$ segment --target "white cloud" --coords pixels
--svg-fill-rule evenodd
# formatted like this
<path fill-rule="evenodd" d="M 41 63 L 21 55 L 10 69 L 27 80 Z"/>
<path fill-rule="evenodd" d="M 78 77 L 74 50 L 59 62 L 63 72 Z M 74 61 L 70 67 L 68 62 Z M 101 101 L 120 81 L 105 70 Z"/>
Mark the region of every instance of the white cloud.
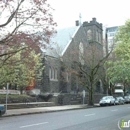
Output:
<path fill-rule="evenodd" d="M 83 14 L 82 15 L 82 21 L 89 21 L 94 17 L 96 17 L 98 22 L 103 23 L 103 25 L 112 26 L 116 26 L 124 24 L 127 19 L 130 18 L 129 8 L 130 2 L 130 0 L 54 0 L 48 0 L 48 1 L 55 10 L 53 14 L 54 14 L 54 19 L 58 24 L 59 27 L 75 26 L 75 22 L 79 17 L 79 13 Z"/>

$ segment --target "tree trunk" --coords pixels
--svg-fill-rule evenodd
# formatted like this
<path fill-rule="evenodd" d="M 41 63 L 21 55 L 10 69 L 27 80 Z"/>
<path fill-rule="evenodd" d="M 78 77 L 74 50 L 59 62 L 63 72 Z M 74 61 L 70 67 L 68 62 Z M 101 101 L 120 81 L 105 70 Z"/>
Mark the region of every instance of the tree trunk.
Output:
<path fill-rule="evenodd" d="M 93 91 L 93 85 L 91 83 L 91 87 L 89 91 L 89 100 L 88 105 L 93 106 L 94 104 Z"/>
<path fill-rule="evenodd" d="M 20 94 L 23 94 L 23 87 L 20 87 Z"/>
<path fill-rule="evenodd" d="M 125 83 L 123 83 L 124 89 L 123 87 L 124 97 L 126 94 L 126 87 Z"/>

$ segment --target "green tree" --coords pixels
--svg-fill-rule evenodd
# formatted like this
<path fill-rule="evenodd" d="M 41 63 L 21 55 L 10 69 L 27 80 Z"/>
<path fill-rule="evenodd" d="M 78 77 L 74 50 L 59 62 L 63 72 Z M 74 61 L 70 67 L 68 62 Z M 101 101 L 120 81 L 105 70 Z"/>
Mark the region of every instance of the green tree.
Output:
<path fill-rule="evenodd" d="M 110 82 L 112 82 L 114 84 L 119 82 L 123 83 L 124 87 L 124 95 L 125 93 L 127 84 L 130 82 L 130 20 L 127 20 L 125 24 L 126 25 L 124 25 L 120 27 L 119 28 L 115 36 L 115 40 L 116 44 L 115 48 L 113 52 L 115 55 L 115 60 L 108 61 L 107 64 L 108 66 L 109 64 L 109 68 L 107 70 L 107 74 L 110 80 Z"/>
<path fill-rule="evenodd" d="M 80 80 L 80 83 L 86 88 L 87 88 L 89 95 L 89 100 L 88 105 L 94 105 L 94 93 L 95 87 L 100 80 L 102 80 L 103 74 L 105 77 L 104 68 L 104 63 L 107 59 L 107 58 L 110 54 L 110 53 L 105 56 L 103 56 L 103 50 L 98 48 L 96 45 L 91 45 L 89 46 L 88 46 L 87 50 L 84 51 L 84 55 L 81 55 L 81 58 L 82 60 L 78 62 L 75 63 L 77 63 L 75 71 L 76 71 L 77 75 Z M 83 65 L 82 63 L 83 61 Z"/>
<path fill-rule="evenodd" d="M 1 76 L 0 78 L 0 82 L 3 87 L 3 83 L 10 82 L 10 84 L 17 84 L 18 88 L 22 90 L 29 82 L 31 78 L 34 78 L 36 74 L 35 73 L 36 69 L 38 68 L 40 64 L 39 59 L 40 55 L 37 53 L 40 53 L 40 48 L 44 49 L 49 46 L 51 36 L 56 32 L 55 29 L 56 24 L 53 20 L 53 16 L 52 13 L 53 9 L 51 7 L 46 1 L 47 0 L 0 0 L 0 35 L 0 72 Z"/>
<path fill-rule="evenodd" d="M 19 89 L 22 94 L 22 92 L 25 88 L 27 86 L 31 83 L 30 82 L 34 81 L 36 76 L 36 72 L 38 69 L 41 73 L 43 71 L 43 67 L 41 67 L 42 63 L 40 61 L 40 53 L 36 54 L 34 50 L 33 50 L 29 52 L 27 50 L 29 49 L 22 51 L 21 51 L 12 56 L 9 60 L 6 61 L 4 65 L 1 66 L 0 71 L 1 74 L 0 81 L 1 84 L 9 82 L 11 86 L 13 86 L 17 87 L 18 91 Z"/>
<path fill-rule="evenodd" d="M 81 45 L 83 44 L 79 44 L 79 49 L 78 51 L 78 46 L 72 47 L 74 48 L 73 51 L 69 52 L 66 56 L 66 61 L 64 58 L 64 62 L 67 64 L 64 66 L 68 66 L 66 68 L 68 69 L 72 76 L 74 76 L 74 80 L 79 79 L 79 84 L 83 87 L 87 89 L 89 98 L 88 105 L 94 105 L 94 96 L 95 86 L 96 86 L 98 82 L 102 80 L 103 76 L 105 76 L 104 64 L 111 52 L 104 56 L 103 53 L 103 51 L 102 44 L 100 50 L 98 44 L 94 43 L 96 44 L 87 44 Z"/>

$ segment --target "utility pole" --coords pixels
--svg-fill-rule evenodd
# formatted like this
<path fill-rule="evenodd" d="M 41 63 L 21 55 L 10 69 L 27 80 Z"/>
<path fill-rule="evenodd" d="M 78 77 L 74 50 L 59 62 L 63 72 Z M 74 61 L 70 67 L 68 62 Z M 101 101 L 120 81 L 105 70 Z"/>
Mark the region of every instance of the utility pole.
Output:
<path fill-rule="evenodd" d="M 7 109 L 8 97 L 8 93 L 9 83 L 7 83 L 6 92 L 6 112 L 7 114 Z"/>

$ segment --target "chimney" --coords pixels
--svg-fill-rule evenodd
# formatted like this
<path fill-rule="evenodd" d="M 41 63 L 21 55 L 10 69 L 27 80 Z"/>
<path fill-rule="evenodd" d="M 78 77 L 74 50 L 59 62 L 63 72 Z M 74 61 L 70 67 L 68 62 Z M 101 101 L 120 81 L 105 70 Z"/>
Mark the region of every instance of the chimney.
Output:
<path fill-rule="evenodd" d="M 92 18 L 92 21 L 95 22 L 96 22 L 96 18 Z"/>
<path fill-rule="evenodd" d="M 77 21 L 79 20 L 75 21 L 76 26 L 79 26 L 79 21 Z"/>

